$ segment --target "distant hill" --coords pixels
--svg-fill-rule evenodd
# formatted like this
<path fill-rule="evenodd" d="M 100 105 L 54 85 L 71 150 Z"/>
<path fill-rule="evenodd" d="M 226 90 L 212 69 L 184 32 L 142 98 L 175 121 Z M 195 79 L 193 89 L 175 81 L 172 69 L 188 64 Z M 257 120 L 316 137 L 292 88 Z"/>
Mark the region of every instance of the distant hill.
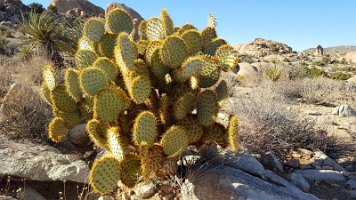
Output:
<path fill-rule="evenodd" d="M 346 54 L 350 52 L 356 51 L 356 46 L 336 46 L 332 47 L 324 48 L 324 54 Z M 316 49 L 317 48 L 311 48 L 303 51 L 301 51 L 305 53 L 309 53 L 311 54 L 315 53 Z"/>

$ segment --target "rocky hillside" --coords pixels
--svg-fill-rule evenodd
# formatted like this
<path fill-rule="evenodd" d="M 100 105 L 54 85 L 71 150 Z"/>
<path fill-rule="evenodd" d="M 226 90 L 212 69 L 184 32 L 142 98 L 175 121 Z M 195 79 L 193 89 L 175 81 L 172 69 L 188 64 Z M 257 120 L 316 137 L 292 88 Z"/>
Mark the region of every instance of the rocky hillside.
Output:
<path fill-rule="evenodd" d="M 86 0 L 51 0 L 50 6 L 51 5 L 56 6 L 57 10 L 58 13 L 65 14 L 75 15 L 84 17 L 89 16 L 97 16 L 101 14 L 104 14 L 104 9 L 100 8 L 102 7 L 97 6 Z"/>
<path fill-rule="evenodd" d="M 339 54 L 343 55 L 353 51 L 356 51 L 356 46 L 333 46 L 335 47 L 330 47 L 324 48 L 324 54 L 329 54 L 333 55 L 335 54 Z M 314 54 L 316 52 L 316 48 L 312 48 L 308 49 L 301 52 L 312 54 Z"/>
<path fill-rule="evenodd" d="M 21 0 L 0 0 L 0 22 L 10 21 L 11 23 L 15 23 L 16 16 L 18 16 L 22 13 L 20 12 L 27 12 L 31 9 L 29 7 L 23 4 Z"/>

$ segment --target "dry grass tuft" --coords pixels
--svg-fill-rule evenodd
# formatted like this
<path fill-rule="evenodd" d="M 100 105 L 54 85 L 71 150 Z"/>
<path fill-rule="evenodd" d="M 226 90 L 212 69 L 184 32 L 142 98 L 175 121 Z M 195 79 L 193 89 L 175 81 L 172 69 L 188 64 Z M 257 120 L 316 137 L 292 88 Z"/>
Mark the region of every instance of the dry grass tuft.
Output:
<path fill-rule="evenodd" d="M 269 89 L 261 88 L 247 95 L 240 95 L 229 100 L 231 104 L 224 109 L 228 112 L 238 113 L 241 123 L 241 127 L 240 134 L 241 144 L 253 153 L 264 153 L 268 151 L 274 151 L 281 159 L 292 150 L 299 148 L 315 149 L 319 149 L 324 151 L 328 150 L 333 142 L 330 138 L 328 138 L 325 131 L 314 129 L 315 125 L 314 121 L 299 118 L 298 114 L 287 108 L 283 97 Z M 239 95 L 235 93 L 234 95 Z"/>

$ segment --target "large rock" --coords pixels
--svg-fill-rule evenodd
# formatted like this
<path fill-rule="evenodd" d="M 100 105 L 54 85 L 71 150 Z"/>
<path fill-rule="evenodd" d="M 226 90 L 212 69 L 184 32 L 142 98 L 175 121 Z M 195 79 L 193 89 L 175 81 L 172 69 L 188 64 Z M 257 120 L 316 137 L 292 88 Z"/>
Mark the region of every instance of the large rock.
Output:
<path fill-rule="evenodd" d="M 246 54 L 254 56 L 263 57 L 270 55 L 279 54 L 277 55 L 292 53 L 292 48 L 285 44 L 270 40 L 266 40 L 262 38 L 256 38 L 255 40 L 247 44 L 239 44 L 235 46 L 235 49 L 241 54 Z"/>
<path fill-rule="evenodd" d="M 59 180 L 64 181 L 85 182 L 89 172 L 88 165 L 77 156 L 70 154 L 63 154 L 57 149 L 53 147 L 35 144 L 18 143 L 10 140 L 0 135 L 0 161 L 1 165 L 0 170 L 0 176 L 5 175 L 18 176 L 29 180 L 44 181 Z"/>
<path fill-rule="evenodd" d="M 339 172 L 331 170 L 322 170 L 312 169 L 309 169 L 305 170 L 295 170 L 297 171 L 295 172 L 300 174 L 309 181 L 321 181 L 331 183 L 341 183 L 345 182 L 345 178 L 341 172 Z"/>
<path fill-rule="evenodd" d="M 344 57 L 346 60 L 346 61 L 356 63 L 356 51 L 351 52 L 347 53 Z"/>
<path fill-rule="evenodd" d="M 104 14 L 105 10 L 100 7 L 97 6 L 86 0 L 51 0 L 50 6 L 51 5 L 56 6 L 58 14 L 59 13 L 64 14 L 71 10 L 75 8 L 77 8 L 81 11 L 83 11 L 86 15 L 91 16 L 97 16 L 101 14 Z"/>
<path fill-rule="evenodd" d="M 238 71 L 233 71 L 239 76 L 247 78 L 254 77 L 258 75 L 258 71 L 255 67 L 248 63 L 239 63 L 238 66 Z"/>
<path fill-rule="evenodd" d="M 106 14 L 111 10 L 116 8 L 120 8 L 124 10 L 130 15 L 134 22 L 134 29 L 132 33 L 134 36 L 135 40 L 138 40 L 138 27 L 141 22 L 142 21 L 144 20 L 142 16 L 137 12 L 131 8 L 126 6 L 127 5 L 115 2 L 113 2 L 108 4 L 105 12 Z"/>
<path fill-rule="evenodd" d="M 188 176 L 185 182 L 182 186 L 182 199 L 196 200 L 201 199 L 207 200 L 224 199 L 234 199 L 241 200 L 252 199 L 275 200 L 313 200 L 318 198 L 311 194 L 305 193 L 298 189 L 286 187 L 280 184 L 274 185 L 242 171 L 228 166 L 221 165 L 219 166 L 212 166 L 208 169 L 201 170 L 199 167 L 196 169 L 192 169 L 191 173 L 193 176 Z"/>
<path fill-rule="evenodd" d="M 30 11 L 30 8 L 27 6 L 23 4 L 21 0 L 0 0 L 0 10 L 1 12 L 0 17 L 0 21 L 9 21 L 15 17 L 20 17 L 21 13 L 25 13 Z"/>
<path fill-rule="evenodd" d="M 342 106 L 337 106 L 332 112 L 333 115 L 338 115 L 342 117 L 345 117 L 356 116 L 356 112 L 351 106 L 347 105 L 340 105 Z"/>

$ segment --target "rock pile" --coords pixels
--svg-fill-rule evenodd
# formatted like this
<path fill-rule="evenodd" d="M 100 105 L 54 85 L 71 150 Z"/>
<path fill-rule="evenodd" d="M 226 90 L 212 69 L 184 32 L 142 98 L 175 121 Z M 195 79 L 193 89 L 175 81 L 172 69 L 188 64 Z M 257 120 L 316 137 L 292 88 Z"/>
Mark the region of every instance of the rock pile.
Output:
<path fill-rule="evenodd" d="M 77 16 L 87 17 L 92 16 L 97 16 L 101 14 L 104 14 L 104 10 L 100 7 L 97 6 L 86 0 L 51 0 L 50 6 L 51 5 L 52 5 L 56 7 L 58 13 L 63 14 L 67 14 Z"/>
<path fill-rule="evenodd" d="M 237 51 L 241 54 L 249 54 L 255 56 L 264 57 L 268 55 L 279 54 L 288 54 L 293 52 L 291 47 L 285 44 L 278 42 L 270 40 L 266 40 L 262 38 L 256 38 L 253 42 L 246 44 L 240 45 L 236 45 L 235 47 Z"/>

